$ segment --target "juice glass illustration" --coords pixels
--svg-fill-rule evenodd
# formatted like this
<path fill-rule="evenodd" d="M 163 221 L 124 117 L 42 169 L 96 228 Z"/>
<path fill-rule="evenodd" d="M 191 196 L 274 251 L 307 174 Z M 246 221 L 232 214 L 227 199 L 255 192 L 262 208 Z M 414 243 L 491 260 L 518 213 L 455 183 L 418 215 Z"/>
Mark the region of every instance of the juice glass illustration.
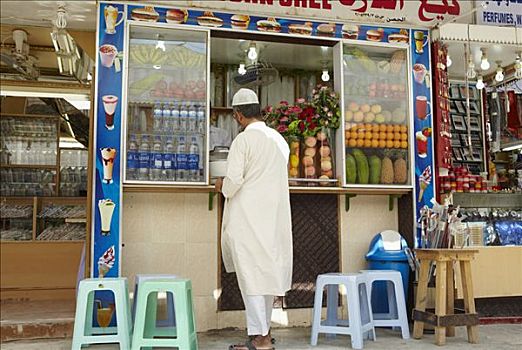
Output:
<path fill-rule="evenodd" d="M 420 31 L 415 31 L 414 34 L 415 43 L 415 47 L 416 53 L 422 54 L 424 52 L 423 49 L 427 42 L 424 32 Z"/>
<path fill-rule="evenodd" d="M 428 137 L 424 135 L 425 134 L 421 131 L 417 131 L 415 135 L 416 137 L 417 153 L 420 158 L 426 158 L 427 156 L 428 141 Z"/>
<path fill-rule="evenodd" d="M 113 182 L 113 170 L 114 162 L 116 155 L 117 152 L 115 148 L 106 147 L 101 149 L 101 153 L 103 165 L 103 182 L 107 184 L 112 184 Z"/>
<path fill-rule="evenodd" d="M 425 120 L 428 115 L 428 107 L 429 103 L 426 96 L 417 96 L 416 99 L 415 108 L 417 117 L 421 120 Z"/>
<path fill-rule="evenodd" d="M 117 48 L 113 45 L 109 44 L 105 44 L 100 46 L 99 53 L 100 55 L 101 65 L 107 68 L 111 68 L 114 64 L 116 72 L 119 72 L 121 69 L 120 62 L 118 56 L 118 52 Z"/>
<path fill-rule="evenodd" d="M 115 28 L 116 27 L 124 20 L 123 11 L 119 11 L 115 6 L 109 5 L 104 8 L 104 16 L 106 27 L 105 32 L 108 34 L 114 34 L 116 33 Z M 122 15 L 119 21 L 117 20 L 118 14 L 122 14 Z"/>
<path fill-rule="evenodd" d="M 113 130 L 114 128 L 114 116 L 118 101 L 118 97 L 113 95 L 106 95 L 102 97 L 102 98 L 105 114 L 105 125 L 108 130 Z"/>
<path fill-rule="evenodd" d="M 112 218 L 115 207 L 115 203 L 110 199 L 103 199 L 98 201 L 98 206 L 99 210 L 101 219 L 101 231 L 102 235 L 106 236 L 110 234 L 110 230 Z"/>

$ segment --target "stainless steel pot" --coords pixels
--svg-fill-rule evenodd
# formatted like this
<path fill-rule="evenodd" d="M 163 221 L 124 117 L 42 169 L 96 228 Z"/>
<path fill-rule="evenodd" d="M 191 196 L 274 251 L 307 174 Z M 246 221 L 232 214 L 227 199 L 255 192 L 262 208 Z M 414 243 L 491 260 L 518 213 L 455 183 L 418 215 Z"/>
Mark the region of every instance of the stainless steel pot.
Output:
<path fill-rule="evenodd" d="M 211 178 L 225 177 L 227 169 L 227 159 L 229 151 L 228 147 L 222 146 L 216 146 L 210 153 L 209 161 L 210 173 Z"/>

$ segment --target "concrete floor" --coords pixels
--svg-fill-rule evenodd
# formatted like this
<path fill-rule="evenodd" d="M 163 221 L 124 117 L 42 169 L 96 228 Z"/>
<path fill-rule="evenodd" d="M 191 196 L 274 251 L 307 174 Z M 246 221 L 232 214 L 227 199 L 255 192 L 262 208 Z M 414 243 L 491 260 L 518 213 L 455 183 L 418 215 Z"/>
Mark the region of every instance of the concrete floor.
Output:
<path fill-rule="evenodd" d="M 457 334 L 455 338 L 448 338 L 444 349 L 456 349 L 463 350 L 467 349 L 482 350 L 522 350 L 522 324 L 517 324 L 487 325 L 479 327 L 480 344 L 467 344 L 466 332 L 464 327 L 457 328 Z M 307 349 L 324 350 L 351 349 L 349 337 L 345 336 L 339 336 L 333 340 L 327 340 L 324 335 L 320 336 L 318 346 L 314 347 L 309 345 L 310 328 L 304 328 L 273 329 L 273 335 L 277 340 L 277 349 L 284 350 L 303 350 Z M 363 349 L 442 349 L 433 344 L 434 335 L 426 335 L 420 340 L 401 340 L 399 333 L 386 329 L 377 329 L 377 342 L 365 341 Z M 223 330 L 203 333 L 198 334 L 199 350 L 227 350 L 229 344 L 244 341 L 245 332 L 236 330 Z M 5 350 L 69 350 L 71 346 L 71 340 L 60 340 L 48 341 L 20 341 L 1 344 L 0 349 Z M 89 349 L 98 350 L 105 349 L 109 350 L 118 349 L 116 345 L 91 346 Z"/>

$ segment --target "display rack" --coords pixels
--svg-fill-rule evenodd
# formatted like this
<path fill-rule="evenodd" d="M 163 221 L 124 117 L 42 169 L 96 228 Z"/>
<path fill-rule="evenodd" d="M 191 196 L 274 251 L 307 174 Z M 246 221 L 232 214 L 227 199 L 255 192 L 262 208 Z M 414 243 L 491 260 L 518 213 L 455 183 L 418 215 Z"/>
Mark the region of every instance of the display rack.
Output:
<path fill-rule="evenodd" d="M 474 86 L 468 85 L 470 90 L 469 94 L 470 121 L 468 124 L 466 102 L 467 104 L 466 91 L 466 86 L 463 82 L 450 81 L 450 91 L 449 96 L 450 103 L 452 160 L 454 168 L 464 166 L 468 168 L 472 174 L 477 175 L 485 169 L 485 162 L 482 102 L 480 91 Z M 470 141 L 472 146 L 470 148 Z"/>

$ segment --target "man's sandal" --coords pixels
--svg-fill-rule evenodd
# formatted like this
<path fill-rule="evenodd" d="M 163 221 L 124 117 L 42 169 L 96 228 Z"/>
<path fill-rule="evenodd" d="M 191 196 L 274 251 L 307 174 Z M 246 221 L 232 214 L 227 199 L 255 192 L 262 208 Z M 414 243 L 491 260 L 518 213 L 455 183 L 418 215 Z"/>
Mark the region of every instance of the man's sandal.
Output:
<path fill-rule="evenodd" d="M 249 340 L 244 344 L 229 345 L 229 350 L 275 350 L 275 348 L 273 347 L 257 347 L 253 344 L 251 340 Z"/>
<path fill-rule="evenodd" d="M 276 343 L 276 339 L 272 337 L 271 339 L 271 343 L 274 344 Z M 250 335 L 249 338 L 249 340 L 253 340 L 256 336 L 254 335 Z"/>

